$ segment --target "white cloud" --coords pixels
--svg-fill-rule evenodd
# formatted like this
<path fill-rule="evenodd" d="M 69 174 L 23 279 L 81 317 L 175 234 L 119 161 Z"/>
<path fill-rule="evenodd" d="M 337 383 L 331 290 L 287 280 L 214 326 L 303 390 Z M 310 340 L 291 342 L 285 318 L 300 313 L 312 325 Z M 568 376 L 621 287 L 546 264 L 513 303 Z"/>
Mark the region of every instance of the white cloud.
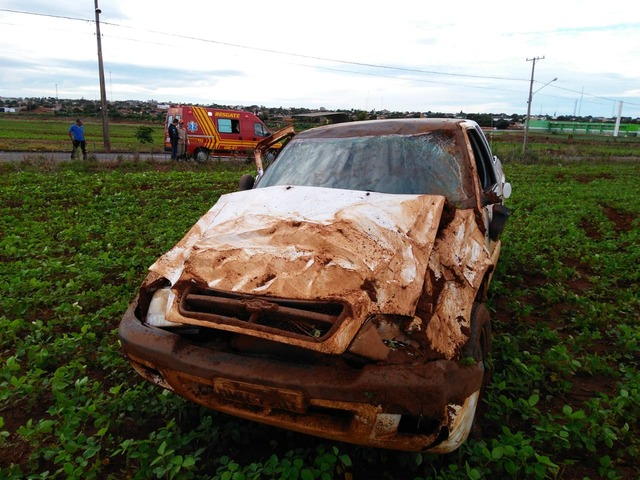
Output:
<path fill-rule="evenodd" d="M 559 78 L 534 96 L 532 112 L 571 114 L 580 100 L 583 114 L 610 115 L 618 100 L 625 100 L 624 115 L 640 116 L 640 11 L 625 3 L 605 5 L 594 0 L 554 2 L 547 0 L 525 5 L 507 1 L 477 2 L 379 1 L 328 1 L 305 4 L 291 0 L 268 3 L 251 0 L 231 2 L 148 0 L 100 2 L 102 42 L 108 96 L 112 99 L 154 99 L 162 101 L 251 105 L 404 110 L 417 111 L 519 113 L 525 112 L 532 64 L 527 58 L 546 57 L 536 63 L 535 90 L 555 77 Z M 98 73 L 93 1 L 83 5 L 65 0 L 55 2 L 6 0 L 0 12 L 0 96 L 51 96 L 92 98 L 99 96 Z"/>

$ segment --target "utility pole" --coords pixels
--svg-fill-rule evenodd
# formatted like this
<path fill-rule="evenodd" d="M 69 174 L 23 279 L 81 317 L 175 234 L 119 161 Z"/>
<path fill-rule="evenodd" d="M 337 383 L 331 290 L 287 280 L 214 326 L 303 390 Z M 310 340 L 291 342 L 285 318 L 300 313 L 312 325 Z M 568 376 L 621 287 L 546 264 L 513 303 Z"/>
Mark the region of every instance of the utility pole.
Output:
<path fill-rule="evenodd" d="M 99 67 L 100 89 L 101 99 L 102 121 L 104 148 L 106 153 L 110 152 L 111 147 L 110 142 L 108 120 L 108 109 L 107 104 L 105 82 L 101 43 L 101 36 L 99 22 L 99 16 L 101 12 L 98 6 L 98 0 L 95 0 L 95 16 L 96 28 L 98 57 Z"/>
<path fill-rule="evenodd" d="M 623 103 L 622 101 L 619 101 L 617 117 L 616 116 L 616 121 L 614 129 L 614 137 L 618 137 L 619 133 L 621 118 Z"/>
<path fill-rule="evenodd" d="M 541 57 L 527 58 L 526 61 L 532 61 L 532 68 L 530 86 L 528 100 L 527 115 L 526 119 L 525 128 L 523 148 L 523 154 L 526 154 L 529 128 L 531 107 L 532 101 L 533 91 L 532 91 L 534 79 L 535 65 L 536 61 L 546 58 L 543 56 Z"/>

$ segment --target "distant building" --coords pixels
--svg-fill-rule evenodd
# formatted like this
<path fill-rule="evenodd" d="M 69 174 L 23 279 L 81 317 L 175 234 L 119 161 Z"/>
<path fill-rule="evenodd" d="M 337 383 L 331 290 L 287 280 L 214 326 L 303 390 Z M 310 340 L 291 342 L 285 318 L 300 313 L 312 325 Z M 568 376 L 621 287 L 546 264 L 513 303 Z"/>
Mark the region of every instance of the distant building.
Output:
<path fill-rule="evenodd" d="M 629 137 L 638 137 L 640 132 L 640 125 L 623 123 L 618 126 L 618 131 L 616 131 L 615 123 L 589 122 L 558 121 L 538 120 L 532 119 L 530 123 L 530 129 L 533 131 L 554 133 L 581 134 L 606 135 L 611 136 L 615 135 Z"/>

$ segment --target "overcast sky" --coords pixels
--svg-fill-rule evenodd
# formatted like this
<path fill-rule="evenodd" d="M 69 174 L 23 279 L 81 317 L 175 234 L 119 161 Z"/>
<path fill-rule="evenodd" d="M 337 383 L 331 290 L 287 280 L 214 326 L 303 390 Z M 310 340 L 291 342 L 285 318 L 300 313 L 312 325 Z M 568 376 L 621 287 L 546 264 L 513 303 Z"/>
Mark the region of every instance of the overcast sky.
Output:
<path fill-rule="evenodd" d="M 107 100 L 155 100 L 159 102 L 317 108 L 466 113 L 526 113 L 533 61 L 536 57 L 531 114 L 615 116 L 621 100 L 623 116 L 640 117 L 640 5 L 634 1 L 616 2 L 567 0 L 509 1 L 384 1 L 326 0 L 320 1 L 98 0 Z M 0 97 L 44 97 L 100 99 L 94 0 L 3 0 L 0 6 Z"/>

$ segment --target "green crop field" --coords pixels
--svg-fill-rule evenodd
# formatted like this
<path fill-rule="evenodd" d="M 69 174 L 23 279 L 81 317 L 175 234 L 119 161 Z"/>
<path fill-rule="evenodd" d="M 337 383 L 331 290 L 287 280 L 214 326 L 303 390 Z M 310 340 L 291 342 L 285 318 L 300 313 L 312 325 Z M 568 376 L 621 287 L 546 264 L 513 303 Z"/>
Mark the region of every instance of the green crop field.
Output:
<path fill-rule="evenodd" d="M 597 135 L 576 135 L 569 133 L 543 133 L 532 131 L 528 145 L 529 157 L 548 160 L 554 156 L 573 158 L 637 158 L 640 150 L 640 137 L 617 137 Z M 15 151 L 40 153 L 55 152 L 67 152 L 70 148 L 70 143 L 67 133 L 69 126 L 74 122 L 74 118 L 23 114 L 0 114 L 0 151 Z M 137 122 L 129 120 L 126 121 L 109 121 L 109 137 L 112 153 L 163 153 L 165 127 L 162 121 L 156 122 Z M 496 130 L 489 132 L 488 136 L 494 149 L 503 157 L 522 159 L 523 130 Z M 83 118 L 87 143 L 87 147 L 90 153 L 104 152 L 104 142 L 101 118 Z M 137 135 L 140 127 L 151 128 L 151 143 L 141 143 Z M 273 131 L 283 127 L 282 123 L 266 121 L 267 126 Z M 295 124 L 296 131 L 309 128 L 310 124 Z"/>
<path fill-rule="evenodd" d="M 41 117 L 37 115 L 0 114 L 0 151 L 15 151 L 41 153 L 54 152 L 66 152 L 72 147 L 67 133 L 70 125 L 76 121 L 74 117 L 55 117 L 51 116 Z M 123 121 L 110 121 L 108 129 L 111 152 L 118 153 L 159 153 L 164 151 L 165 126 L 163 121 L 155 122 L 144 121 L 136 122 L 131 120 Z M 104 139 L 101 118 L 83 118 L 87 148 L 90 153 L 99 153 L 104 152 Z M 141 126 L 150 130 L 151 142 L 142 143 L 139 139 L 138 133 Z M 267 126 L 273 131 L 281 128 L 283 124 L 267 122 Z"/>
<path fill-rule="evenodd" d="M 68 151 L 71 147 L 68 131 L 69 127 L 75 120 L 74 118 L 54 117 L 35 118 L 31 116 L 21 115 L 5 115 L 0 117 L 0 151 L 53 152 Z M 147 152 L 151 153 L 162 152 L 164 147 L 164 125 L 160 123 L 109 122 L 109 135 L 112 151 L 117 152 Z M 85 135 L 89 152 L 102 152 L 104 148 L 104 143 L 101 120 L 94 118 L 84 119 Z M 136 136 L 137 129 L 142 126 L 152 128 L 152 143 L 141 143 Z"/>
<path fill-rule="evenodd" d="M 640 157 L 636 143 L 582 142 L 592 153 L 588 160 L 575 161 L 570 142 L 535 146 L 535 157 L 526 162 L 505 161 L 505 171 L 514 188 L 507 204 L 512 213 L 503 236 L 503 252 L 487 302 L 493 318 L 492 380 L 482 407 L 484 414 L 479 430 L 457 451 L 446 455 L 400 453 L 341 444 L 251 423 L 201 408 L 142 380 L 124 359 L 117 338 L 117 325 L 149 267 L 159 255 L 174 245 L 221 194 L 235 190 L 240 175 L 252 169 L 244 163 L 162 164 L 139 162 L 50 162 L 39 159 L 0 165 L 0 254 L 2 261 L 0 315 L 0 479 L 72 479 L 171 478 L 182 479 L 472 479 L 489 478 L 632 479 L 640 477 Z M 508 160 L 522 146 L 514 141 L 493 146 Z M 623 145 L 625 153 L 611 153 L 611 145 Z"/>

